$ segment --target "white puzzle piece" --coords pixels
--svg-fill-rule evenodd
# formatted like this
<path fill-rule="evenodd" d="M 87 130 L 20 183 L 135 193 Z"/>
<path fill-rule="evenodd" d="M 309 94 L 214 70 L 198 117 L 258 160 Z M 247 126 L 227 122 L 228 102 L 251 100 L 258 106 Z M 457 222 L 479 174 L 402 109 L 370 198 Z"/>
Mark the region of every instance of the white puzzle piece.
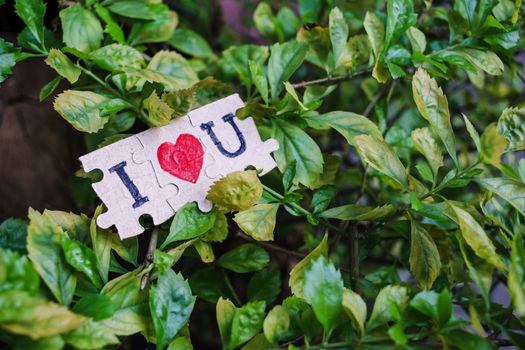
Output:
<path fill-rule="evenodd" d="M 210 186 L 221 177 L 231 172 L 246 169 L 249 165 L 259 169 L 263 175 L 277 166 L 270 154 L 278 148 L 278 143 L 272 139 L 262 142 L 252 117 L 241 120 L 235 117 L 236 110 L 244 106 L 238 95 L 232 95 L 192 111 L 186 116 L 173 120 L 170 124 L 163 127 L 153 128 L 90 153 L 80 158 L 86 172 L 96 169 L 102 170 L 104 177 L 100 182 L 93 184 L 93 188 L 109 210 L 98 217 L 97 224 L 104 228 L 115 225 L 122 239 L 139 234 L 144 230 L 138 221 L 141 215 L 148 214 L 152 216 L 154 224 L 158 225 L 167 220 L 186 203 L 196 201 L 201 211 L 209 211 L 213 206 L 206 198 Z"/>
<path fill-rule="evenodd" d="M 109 210 L 97 218 L 98 227 L 105 228 L 115 225 L 122 239 L 140 234 L 145 230 L 139 223 L 140 216 L 147 214 L 152 217 L 154 224 L 158 225 L 169 219 L 175 212 L 168 203 L 168 199 L 176 197 L 177 191 L 175 186 L 169 186 L 160 187 L 152 167 L 150 163 L 136 164 L 132 158 L 133 152 L 142 149 L 141 143 L 136 137 L 132 136 L 82 156 L 80 160 L 86 173 L 95 169 L 100 169 L 104 175 L 102 181 L 93 184 L 92 187 Z"/>

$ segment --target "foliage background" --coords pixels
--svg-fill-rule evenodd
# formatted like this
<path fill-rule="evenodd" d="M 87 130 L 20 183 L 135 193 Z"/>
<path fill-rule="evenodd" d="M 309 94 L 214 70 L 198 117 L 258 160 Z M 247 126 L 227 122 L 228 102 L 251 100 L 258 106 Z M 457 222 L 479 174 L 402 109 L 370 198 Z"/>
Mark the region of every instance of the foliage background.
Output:
<path fill-rule="evenodd" d="M 244 195 L 238 204 L 227 195 L 231 186 L 226 179 L 209 194 L 218 209 L 206 216 L 189 205 L 169 223 L 155 229 L 146 221 L 150 233 L 121 243 L 112 232 L 96 229 L 91 218 L 101 211 L 89 186 L 94 176 L 79 171 L 68 181 L 77 214 L 29 211 L 29 222 L 12 218 L 1 223 L 0 339 L 13 348 L 86 348 L 143 346 L 146 341 L 175 349 L 189 348 L 189 337 L 195 348 L 239 347 L 248 342 L 245 348 L 308 347 L 416 348 L 455 347 L 466 349 L 524 345 L 522 319 L 525 313 L 523 230 L 525 162 L 518 162 L 523 145 L 523 99 L 521 2 L 501 1 L 413 2 L 409 1 L 367 2 L 312 1 L 232 4 L 203 1 L 157 2 L 60 2 L 59 7 L 30 0 L 16 2 L 16 10 L 27 26 L 14 44 L 0 40 L 0 80 L 6 79 L 16 61 L 44 59 L 61 76 L 43 87 L 41 100 L 55 98 L 55 110 L 83 135 L 73 134 L 84 146 L 81 153 L 155 125 L 162 125 L 192 108 L 237 91 L 248 104 L 237 116 L 254 116 L 263 135 L 276 137 L 284 147 L 275 155 L 280 168 L 262 179 L 265 190 L 251 171 L 237 174 L 248 188 L 258 188 L 263 196 Z M 153 262 L 145 257 L 152 235 L 160 241 Z M 509 290 L 513 303 L 495 301 L 493 291 Z M 1 8 L 12 23 L 12 2 Z M 139 285 L 149 277 L 153 281 L 142 291 Z M 166 316 L 163 306 L 178 312 Z"/>

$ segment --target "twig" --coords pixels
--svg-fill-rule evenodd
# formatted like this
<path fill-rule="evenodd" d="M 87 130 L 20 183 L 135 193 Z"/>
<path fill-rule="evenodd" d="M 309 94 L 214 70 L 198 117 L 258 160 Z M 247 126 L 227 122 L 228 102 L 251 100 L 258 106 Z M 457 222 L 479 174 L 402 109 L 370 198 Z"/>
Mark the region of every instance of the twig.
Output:
<path fill-rule="evenodd" d="M 309 81 L 304 81 L 299 83 L 291 84 L 295 89 L 304 88 L 313 85 L 330 85 L 338 83 L 344 81 L 352 79 L 352 78 L 369 72 L 369 69 L 363 69 L 361 70 L 356 70 L 355 72 L 347 74 L 341 76 L 329 77 L 322 78 Z"/>
<path fill-rule="evenodd" d="M 352 290 L 357 292 L 358 287 L 357 283 L 359 278 L 359 235 L 356 221 L 354 221 L 350 224 L 349 239 L 349 245 L 350 267 L 350 283 Z"/>
<path fill-rule="evenodd" d="M 154 252 L 157 246 L 158 236 L 158 232 L 159 234 L 158 228 L 154 228 L 152 231 L 145 259 L 143 264 L 145 269 L 146 268 L 153 262 L 154 258 Z M 142 291 L 145 287 L 147 283 L 149 278 L 150 272 L 148 271 L 149 272 L 145 273 L 141 280 L 140 290 L 141 289 Z"/>

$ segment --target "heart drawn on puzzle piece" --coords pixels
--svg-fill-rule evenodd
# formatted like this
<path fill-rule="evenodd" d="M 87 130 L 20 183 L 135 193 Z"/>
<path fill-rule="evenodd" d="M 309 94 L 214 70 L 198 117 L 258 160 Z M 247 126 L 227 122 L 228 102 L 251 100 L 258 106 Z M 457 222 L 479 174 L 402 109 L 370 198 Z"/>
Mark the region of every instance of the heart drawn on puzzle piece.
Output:
<path fill-rule="evenodd" d="M 164 142 L 157 148 L 157 157 L 161 168 L 165 171 L 173 176 L 185 181 L 196 183 L 199 177 L 203 162 L 204 149 L 200 141 L 194 136 L 190 134 L 180 134 L 175 143 Z"/>

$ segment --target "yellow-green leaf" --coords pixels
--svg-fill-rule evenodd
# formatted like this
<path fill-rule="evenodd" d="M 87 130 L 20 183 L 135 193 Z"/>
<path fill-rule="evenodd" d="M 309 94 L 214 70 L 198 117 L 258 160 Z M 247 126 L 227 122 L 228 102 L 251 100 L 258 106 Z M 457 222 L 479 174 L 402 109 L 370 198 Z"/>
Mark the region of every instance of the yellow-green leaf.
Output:
<path fill-rule="evenodd" d="M 425 157 L 429 164 L 433 172 L 434 178 L 436 178 L 440 167 L 443 166 L 443 157 L 438 145 L 435 140 L 428 128 L 419 128 L 412 131 L 411 135 L 412 141 L 417 150 Z"/>
<path fill-rule="evenodd" d="M 113 344 L 118 344 L 119 340 L 114 333 L 109 330 L 100 322 L 94 321 L 90 319 L 81 326 L 73 331 L 63 336 L 66 343 L 77 349 L 98 349 Z"/>
<path fill-rule="evenodd" d="M 345 287 L 343 295 L 342 307 L 344 311 L 353 322 L 360 335 L 364 335 L 364 327 L 366 320 L 367 312 L 367 308 L 366 304 L 360 295 Z"/>
<path fill-rule="evenodd" d="M 413 98 L 420 113 L 429 123 L 434 132 L 439 136 L 453 160 L 457 163 L 454 134 L 451 126 L 450 115 L 448 107 L 448 101 L 442 90 L 437 84 L 436 80 L 430 77 L 428 73 L 420 67 L 415 74 L 412 81 L 412 86 Z"/>
<path fill-rule="evenodd" d="M 68 332 L 73 330 L 80 326 L 87 320 L 84 316 L 78 315 L 68 310 L 67 307 L 48 301 L 42 298 L 29 295 L 29 293 L 21 291 L 6 291 L 0 294 L 0 328 L 7 331 L 15 334 L 27 336 L 33 339 L 38 339 Z"/>
<path fill-rule="evenodd" d="M 484 163 L 491 164 L 499 168 L 500 167 L 501 159 L 502 154 L 504 153 L 508 143 L 506 139 L 497 131 L 496 123 L 490 123 L 485 129 L 480 138 L 480 158 Z"/>
<path fill-rule="evenodd" d="M 190 64 L 183 56 L 173 51 L 167 51 L 163 50 L 156 53 L 148 64 L 147 68 L 164 74 L 175 80 L 170 87 L 173 90 L 184 89 L 190 87 L 199 81 L 197 74 L 195 73 Z"/>
<path fill-rule="evenodd" d="M 246 171 L 239 171 L 233 172 L 215 182 L 211 187 L 206 198 L 224 211 L 240 211 L 245 210 L 253 206 L 262 197 L 263 188 L 255 170 L 248 170 Z"/>
<path fill-rule="evenodd" d="M 419 224 L 415 220 L 411 219 L 411 242 L 409 264 L 410 262 L 410 270 L 413 276 L 424 289 L 430 289 L 440 272 L 441 266 L 440 256 L 437 247 L 429 233 Z"/>
<path fill-rule="evenodd" d="M 504 68 L 503 62 L 501 60 L 494 52 L 487 50 L 474 49 L 470 48 L 466 48 L 459 51 L 470 63 L 482 70 L 491 75 L 499 75 L 503 74 Z"/>
<path fill-rule="evenodd" d="M 359 135 L 353 139 L 359 154 L 363 161 L 380 172 L 392 179 L 404 188 L 407 188 L 407 177 L 405 168 L 392 148 L 382 140 L 372 136 L 366 135 Z"/>
<path fill-rule="evenodd" d="M 71 62 L 71 60 L 61 51 L 57 49 L 51 49 L 45 61 L 48 65 L 52 67 L 58 74 L 64 77 L 71 83 L 75 83 L 78 79 L 81 73 L 81 70 Z"/>
<path fill-rule="evenodd" d="M 216 305 L 216 315 L 218 327 L 222 342 L 222 344 L 228 344 L 230 339 L 231 333 L 232 324 L 236 309 L 234 305 L 230 300 L 220 297 Z"/>
<path fill-rule="evenodd" d="M 407 303 L 409 299 L 407 287 L 403 286 L 393 285 L 388 285 L 381 290 L 378 294 L 376 298 L 372 312 L 370 318 L 368 322 L 369 324 L 376 323 L 381 323 L 386 322 L 392 319 L 390 304 L 396 304 L 401 310 L 405 308 Z"/>
<path fill-rule="evenodd" d="M 207 263 L 211 263 L 215 261 L 215 258 L 212 246 L 210 243 L 205 242 L 201 240 L 197 240 L 193 245 L 195 248 L 200 257 L 202 262 Z"/>
<path fill-rule="evenodd" d="M 460 232 L 466 243 L 471 247 L 475 254 L 493 265 L 505 270 L 508 268 L 505 265 L 501 260 L 497 254 L 494 245 L 481 226 L 468 212 L 453 204 L 449 204 L 453 210 L 457 218 L 457 222 L 460 229 Z"/>
<path fill-rule="evenodd" d="M 293 294 L 298 297 L 303 298 L 304 277 L 304 273 L 305 269 L 309 266 L 311 261 L 316 259 L 321 256 L 328 256 L 328 237 L 326 233 L 322 240 L 316 248 L 312 250 L 309 254 L 296 264 L 290 272 L 289 285 Z"/>
<path fill-rule="evenodd" d="M 270 241 L 274 239 L 273 233 L 275 228 L 276 220 L 276 214 L 280 204 L 268 204 L 259 204 L 240 212 L 235 215 L 234 220 L 242 231 L 256 240 L 261 241 Z"/>
<path fill-rule="evenodd" d="M 263 328 L 264 334 L 267 340 L 272 344 L 276 344 L 282 337 L 288 329 L 290 324 L 290 317 L 286 308 L 280 305 L 276 305 L 268 314 L 265 319 L 263 323 Z"/>
<path fill-rule="evenodd" d="M 488 303 L 490 299 L 490 288 L 492 284 L 492 277 L 493 265 L 478 256 L 470 247 L 462 235 L 456 235 L 463 258 L 466 264 L 472 279 L 477 285 L 481 292 L 484 298 L 486 303 Z"/>
<path fill-rule="evenodd" d="M 169 123 L 172 119 L 173 109 L 163 100 L 157 95 L 155 91 L 152 91 L 151 95 L 143 101 L 143 107 L 147 112 L 147 122 L 152 126 L 156 127 L 163 126 Z"/>

